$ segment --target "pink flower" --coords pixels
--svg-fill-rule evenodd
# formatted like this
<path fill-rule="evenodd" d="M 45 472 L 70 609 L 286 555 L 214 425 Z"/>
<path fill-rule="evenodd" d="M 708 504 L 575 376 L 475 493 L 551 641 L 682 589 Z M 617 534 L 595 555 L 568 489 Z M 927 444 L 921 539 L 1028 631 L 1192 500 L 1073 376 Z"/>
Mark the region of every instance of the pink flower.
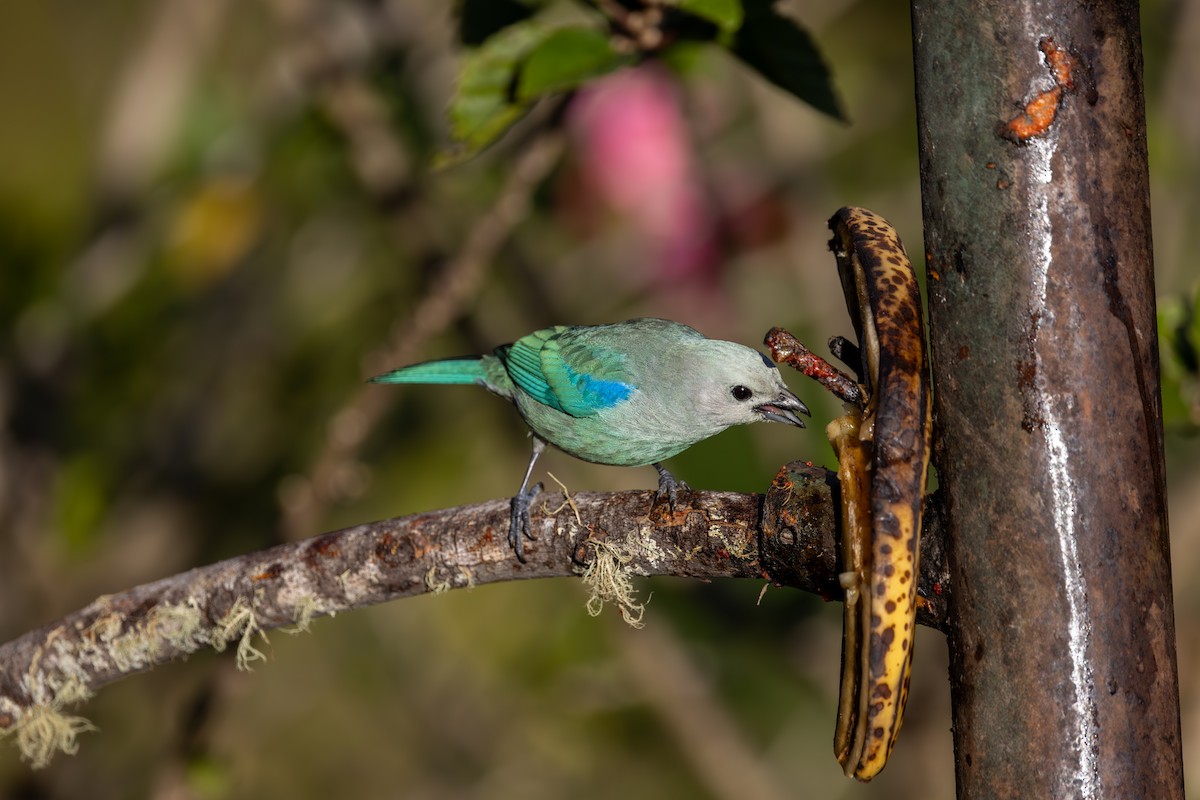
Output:
<path fill-rule="evenodd" d="M 575 99 L 568 115 L 568 129 L 577 143 L 584 190 L 619 215 L 645 239 L 647 263 L 656 279 L 667 282 L 699 280 L 709 284 L 716 276 L 720 252 L 717 234 L 717 215 L 704 190 L 694 159 L 677 84 L 660 66 L 650 65 L 620 71 L 593 84 Z"/>

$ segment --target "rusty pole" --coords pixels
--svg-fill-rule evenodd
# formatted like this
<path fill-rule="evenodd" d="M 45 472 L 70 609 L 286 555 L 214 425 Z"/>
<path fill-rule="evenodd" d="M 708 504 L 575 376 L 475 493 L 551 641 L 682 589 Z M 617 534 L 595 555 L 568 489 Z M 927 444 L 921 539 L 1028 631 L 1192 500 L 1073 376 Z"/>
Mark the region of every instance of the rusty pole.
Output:
<path fill-rule="evenodd" d="M 936 420 L 935 460 L 947 504 L 953 593 L 950 647 L 958 796 L 1029 799 L 1035 797 L 1182 798 L 1183 781 L 1160 404 L 1138 5 L 1130 0 L 1089 3 L 992 0 L 914 0 L 912 7 Z"/>

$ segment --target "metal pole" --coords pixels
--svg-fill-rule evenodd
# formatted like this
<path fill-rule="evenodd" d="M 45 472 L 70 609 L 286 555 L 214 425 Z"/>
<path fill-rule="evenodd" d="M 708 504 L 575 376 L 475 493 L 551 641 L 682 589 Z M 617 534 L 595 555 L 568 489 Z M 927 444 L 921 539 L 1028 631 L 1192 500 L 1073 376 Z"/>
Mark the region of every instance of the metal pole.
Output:
<path fill-rule="evenodd" d="M 935 459 L 948 512 L 952 600 L 950 643 L 957 781 L 959 797 L 1037 797 L 1182 798 L 1183 780 L 1163 453 L 1138 5 L 1127 0 L 1068 2 L 914 0 L 912 7 L 935 402 Z"/>

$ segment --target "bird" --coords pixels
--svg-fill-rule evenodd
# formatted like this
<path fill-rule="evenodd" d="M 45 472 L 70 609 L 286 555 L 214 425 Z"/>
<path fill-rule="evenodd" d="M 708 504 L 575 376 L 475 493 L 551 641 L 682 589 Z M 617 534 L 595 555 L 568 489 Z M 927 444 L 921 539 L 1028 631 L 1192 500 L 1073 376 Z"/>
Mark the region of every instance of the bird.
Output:
<path fill-rule="evenodd" d="M 711 339 L 689 326 L 665 319 L 641 318 L 610 324 L 548 327 L 496 348 L 491 354 L 451 358 L 404 366 L 369 379 L 374 384 L 476 384 L 513 403 L 533 435 L 533 450 L 520 487 L 511 502 L 508 541 L 520 563 L 525 563 L 523 537 L 534 541 L 529 508 L 543 485 L 529 485 L 535 463 L 548 444 L 584 461 L 615 466 L 654 466 L 659 476 L 656 503 L 666 497 L 673 510 L 679 489 L 688 489 L 661 462 L 734 425 L 768 420 L 805 428 L 799 413 L 812 416 L 806 405 L 788 389 L 774 362 L 760 351 L 734 342 Z"/>

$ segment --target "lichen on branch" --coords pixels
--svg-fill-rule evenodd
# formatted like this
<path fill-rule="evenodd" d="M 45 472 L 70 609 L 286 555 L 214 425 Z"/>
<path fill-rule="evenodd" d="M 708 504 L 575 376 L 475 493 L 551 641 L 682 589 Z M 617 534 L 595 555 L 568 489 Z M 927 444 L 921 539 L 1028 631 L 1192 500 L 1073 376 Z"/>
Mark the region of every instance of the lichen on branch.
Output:
<path fill-rule="evenodd" d="M 682 491 L 673 510 L 655 501 L 653 492 L 582 493 L 559 499 L 552 496 L 532 514 L 538 538 L 527 546 L 528 564 L 517 563 L 507 545 L 508 501 L 494 501 L 373 522 L 225 560 L 98 599 L 80 610 L 0 646 L 0 736 L 14 739 L 26 761 L 43 767 L 56 752 L 75 752 L 78 734 L 95 729 L 86 719 L 66 712 L 107 684 L 208 647 L 220 651 L 232 645 L 241 670 L 263 657 L 254 643 L 269 630 L 306 631 L 312 619 L 408 596 L 525 578 L 581 576 L 605 553 L 605 598 L 637 617 L 640 604 L 629 591 L 631 576 L 667 575 L 703 578 L 755 578 L 831 597 L 837 595 L 837 566 L 830 483 L 823 469 L 796 463 L 782 469 L 767 495 Z M 945 621 L 945 600 L 940 597 L 924 610 L 922 622 L 939 628 Z M 941 559 L 934 555 L 923 563 L 941 576 Z M 627 589 L 612 595 L 613 585 Z"/>

